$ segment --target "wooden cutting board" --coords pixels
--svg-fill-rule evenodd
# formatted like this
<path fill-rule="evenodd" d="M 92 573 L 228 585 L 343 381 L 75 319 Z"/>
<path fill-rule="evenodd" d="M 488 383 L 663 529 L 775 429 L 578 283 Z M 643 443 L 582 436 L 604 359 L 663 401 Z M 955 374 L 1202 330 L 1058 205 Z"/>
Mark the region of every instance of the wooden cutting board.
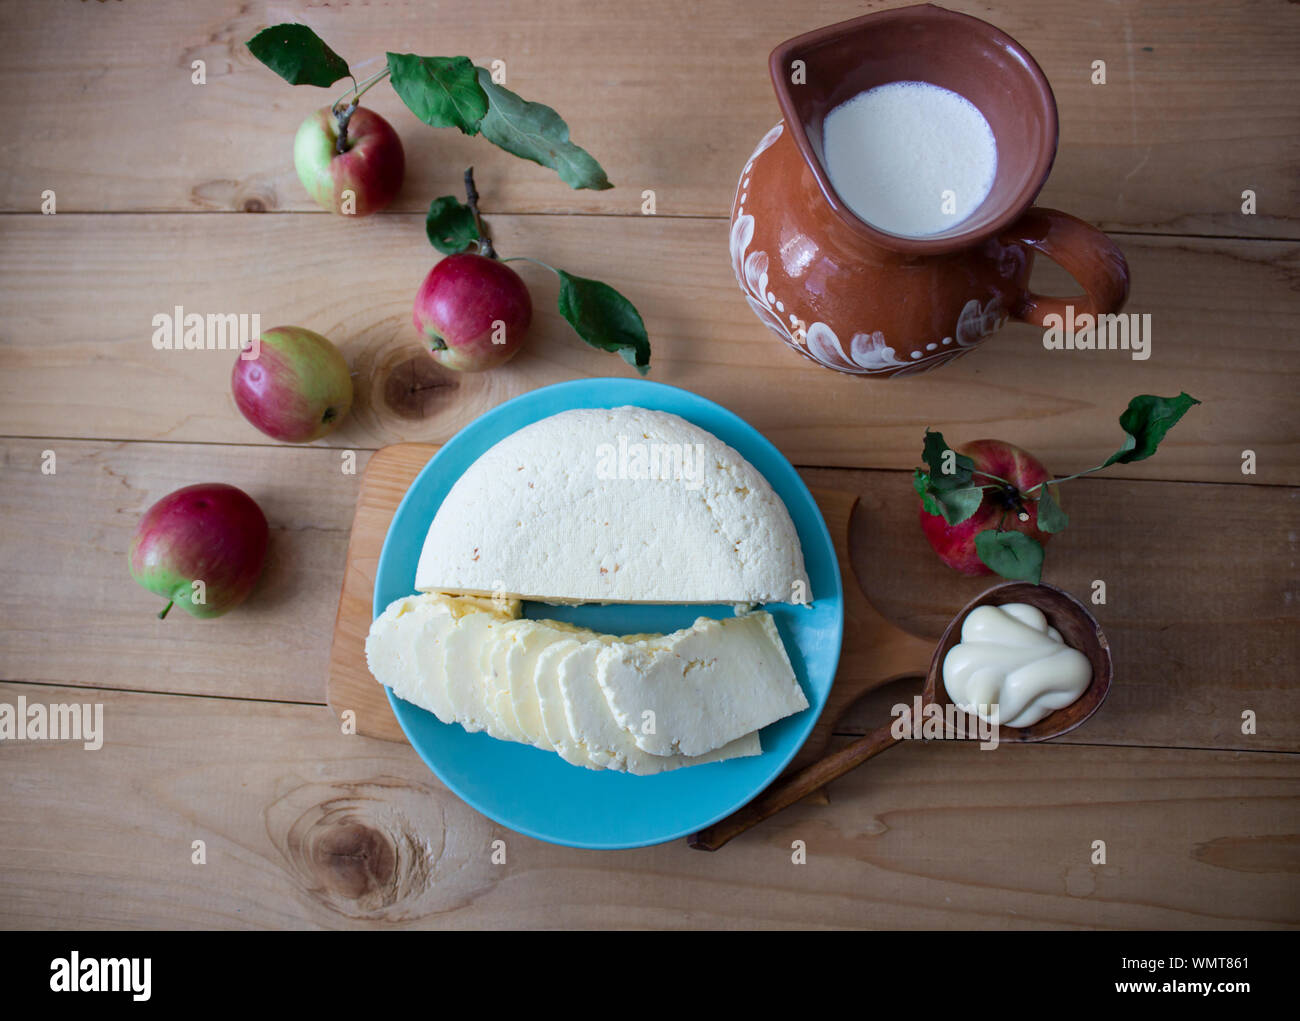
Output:
<path fill-rule="evenodd" d="M 372 618 L 372 594 L 380 553 L 393 514 L 415 476 L 439 449 L 435 444 L 403 443 L 382 448 L 372 456 L 361 481 L 331 650 L 326 699 L 336 713 L 353 712 L 358 734 L 394 741 L 407 740 L 391 710 L 383 688 L 371 677 L 365 662 L 364 643 Z M 910 635 L 885 620 L 866 600 L 850 567 L 848 537 L 857 497 L 841 490 L 812 490 L 830 529 L 839 558 L 844 589 L 845 631 L 839 670 L 821 717 L 789 769 L 798 769 L 820 757 L 825 751 L 836 722 L 860 695 L 878 686 L 903 677 L 925 675 L 934 649 L 933 642 Z"/>

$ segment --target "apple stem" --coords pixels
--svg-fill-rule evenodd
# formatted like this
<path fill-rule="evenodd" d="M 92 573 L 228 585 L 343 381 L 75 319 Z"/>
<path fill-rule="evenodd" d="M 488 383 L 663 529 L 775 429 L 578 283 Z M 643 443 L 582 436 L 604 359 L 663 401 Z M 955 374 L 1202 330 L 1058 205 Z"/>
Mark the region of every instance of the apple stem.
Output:
<path fill-rule="evenodd" d="M 553 267 L 535 258 L 524 256 L 514 256 L 500 260 L 506 263 L 514 261 L 527 261 L 558 275 L 559 271 Z"/>
<path fill-rule="evenodd" d="M 335 108 L 334 113 L 338 129 L 338 133 L 335 147 L 337 155 L 347 152 L 348 130 L 348 124 L 357 107 L 356 100 L 347 107 L 341 111 Z"/>
<path fill-rule="evenodd" d="M 1014 488 L 1014 484 L 1008 480 L 995 475 L 986 471 L 978 469 L 972 469 L 972 475 L 980 475 L 994 480 L 1006 486 L 1010 486 Z"/>
<path fill-rule="evenodd" d="M 169 600 L 165 607 L 158 613 L 158 619 L 164 619 L 174 604 L 174 600 Z"/>
<path fill-rule="evenodd" d="M 1063 477 L 1050 479 L 1028 488 L 1025 492 L 1026 497 L 1046 485 L 1056 485 L 1063 482 L 1073 480 L 1101 470 L 1105 467 L 1104 465 L 1088 469 L 1084 471 Z"/>
<path fill-rule="evenodd" d="M 473 215 L 479 236 L 478 243 L 478 250 L 479 254 L 492 259 L 498 258 L 490 237 L 483 222 L 478 205 L 479 195 L 475 185 L 472 165 L 464 172 L 464 185 L 467 198 L 467 204 Z"/>

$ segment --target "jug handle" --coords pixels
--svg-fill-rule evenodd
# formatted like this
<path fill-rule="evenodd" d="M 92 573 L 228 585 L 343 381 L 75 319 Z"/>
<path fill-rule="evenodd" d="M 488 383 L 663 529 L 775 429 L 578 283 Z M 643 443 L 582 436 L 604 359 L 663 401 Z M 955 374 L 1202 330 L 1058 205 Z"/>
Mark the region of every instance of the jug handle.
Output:
<path fill-rule="evenodd" d="M 1126 260 L 1119 248 L 1104 232 L 1066 213 L 1046 207 L 1032 207 L 999 238 L 1005 244 L 1020 244 L 1047 256 L 1072 275 L 1087 293 L 1071 297 L 1045 296 L 1026 290 L 1011 315 L 1032 325 L 1043 326 L 1045 317 L 1054 314 L 1065 318 L 1067 305 L 1073 307 L 1075 317 L 1084 314 L 1096 316 L 1118 312 L 1127 298 L 1129 287 L 1129 274 Z"/>

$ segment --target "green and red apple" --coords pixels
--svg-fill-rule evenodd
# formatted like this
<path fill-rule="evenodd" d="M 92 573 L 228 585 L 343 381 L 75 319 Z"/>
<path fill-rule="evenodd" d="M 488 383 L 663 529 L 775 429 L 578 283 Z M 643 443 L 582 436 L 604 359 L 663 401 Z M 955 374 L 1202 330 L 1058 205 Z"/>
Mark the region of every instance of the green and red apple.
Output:
<path fill-rule="evenodd" d="M 299 126 L 294 145 L 294 163 L 299 177 L 310 196 L 326 210 L 346 215 L 365 216 L 383 209 L 390 204 L 400 189 L 405 171 L 404 149 L 397 133 L 384 118 L 364 107 L 357 107 L 348 115 L 326 106 L 311 115 Z M 340 127 L 345 125 L 343 152 L 339 151 Z"/>
<path fill-rule="evenodd" d="M 248 598 L 263 570 L 268 542 L 268 523 L 258 503 L 237 487 L 221 483 L 204 483 L 184 487 L 165 496 L 148 509 L 137 526 L 129 548 L 129 567 L 133 578 L 145 588 L 169 601 L 158 616 L 163 618 L 176 603 L 198 619 L 221 616 Z"/>
<path fill-rule="evenodd" d="M 1021 532 L 1045 545 L 1052 535 L 1037 528 L 1038 502 L 1020 496 L 1041 482 L 1053 479 L 1051 474 L 1032 454 L 1004 441 L 985 439 L 954 448 L 956 452 L 972 459 L 977 483 L 988 483 L 989 479 L 980 472 L 1012 482 L 1019 492 L 998 485 L 985 489 L 978 509 L 966 520 L 949 525 L 941 515 L 928 513 L 922 504 L 919 510 L 920 524 L 927 540 L 945 564 L 967 575 L 986 575 L 994 573 L 980 558 L 975 548 L 975 535 L 990 529 Z"/>
<path fill-rule="evenodd" d="M 526 284 L 514 270 L 497 259 L 473 253 L 450 254 L 434 266 L 421 285 L 414 302 L 413 323 L 426 339 L 432 358 L 446 368 L 458 371 L 482 371 L 502 364 L 514 356 L 521 347 L 531 321 L 532 307 Z"/>
<path fill-rule="evenodd" d="M 353 387 L 349 368 L 340 350 L 324 336 L 302 327 L 284 326 L 262 332 L 258 343 L 242 350 L 232 370 L 232 391 L 236 405 L 249 422 L 268 436 L 287 443 L 308 443 L 334 430 L 352 407 Z"/>

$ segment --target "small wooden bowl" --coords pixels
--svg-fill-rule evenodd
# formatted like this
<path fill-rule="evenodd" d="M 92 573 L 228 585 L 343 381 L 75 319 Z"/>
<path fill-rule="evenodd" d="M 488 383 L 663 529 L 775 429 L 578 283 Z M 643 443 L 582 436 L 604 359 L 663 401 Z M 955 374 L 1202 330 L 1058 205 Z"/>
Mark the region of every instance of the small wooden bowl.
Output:
<path fill-rule="evenodd" d="M 970 612 L 978 606 L 1023 603 L 1031 605 L 1043 612 L 1051 626 L 1059 632 L 1066 643 L 1086 655 L 1092 667 L 1092 679 L 1084 693 L 1072 704 L 1054 711 L 1033 725 L 1022 728 L 999 726 L 999 742 L 1033 742 L 1058 737 L 1078 727 L 1094 714 L 1106 698 L 1112 678 L 1112 661 L 1108 641 L 1095 619 L 1084 605 L 1068 593 L 1049 585 L 1024 582 L 1009 582 L 988 589 L 965 606 L 950 622 L 933 655 L 922 696 L 924 705 L 934 702 L 941 706 L 952 704 L 942 680 L 942 665 L 949 651 L 960 642 L 962 625 Z M 966 734 L 974 734 L 973 728 L 967 727 Z"/>

